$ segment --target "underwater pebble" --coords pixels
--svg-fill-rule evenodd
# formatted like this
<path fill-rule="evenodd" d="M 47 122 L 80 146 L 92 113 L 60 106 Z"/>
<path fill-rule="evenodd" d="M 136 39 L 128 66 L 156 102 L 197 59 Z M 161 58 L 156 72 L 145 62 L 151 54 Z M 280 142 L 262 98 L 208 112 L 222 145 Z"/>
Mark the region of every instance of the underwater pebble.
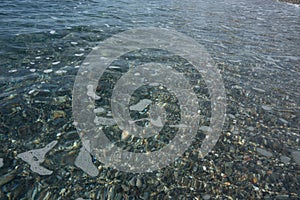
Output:
<path fill-rule="evenodd" d="M 67 71 L 65 70 L 58 70 L 54 72 L 56 73 L 55 74 L 61 75 L 67 73 Z"/>
<path fill-rule="evenodd" d="M 57 65 L 61 62 L 59 61 L 55 61 L 57 62 L 53 62 L 52 65 Z"/>
<path fill-rule="evenodd" d="M 272 109 L 272 107 L 264 105 L 263 104 L 262 109 L 263 109 L 267 111 L 273 110 Z"/>
<path fill-rule="evenodd" d="M 114 69 L 119 69 L 121 67 L 117 66 L 110 66 L 107 68 Z"/>
<path fill-rule="evenodd" d="M 47 69 L 42 72 L 46 73 L 50 73 L 54 71 L 51 69 Z"/>
<path fill-rule="evenodd" d="M 203 200 L 208 200 L 212 197 L 208 194 L 204 194 L 206 195 L 202 196 Z"/>
<path fill-rule="evenodd" d="M 266 91 L 262 89 L 253 87 L 253 90 L 255 90 L 262 93 L 265 93 Z"/>
<path fill-rule="evenodd" d="M 4 161 L 3 158 L 0 158 L 0 168 L 4 165 Z"/>
<path fill-rule="evenodd" d="M 32 68 L 33 69 L 29 69 L 30 72 L 36 72 L 36 69 Z"/>
<path fill-rule="evenodd" d="M 55 110 L 54 112 L 53 110 L 52 117 L 53 119 L 62 118 L 66 116 L 66 113 L 64 111 L 60 110 Z"/>
<path fill-rule="evenodd" d="M 289 163 L 291 159 L 289 157 L 285 156 L 281 156 L 280 159 L 283 163 L 288 164 Z"/>
<path fill-rule="evenodd" d="M 84 53 L 79 53 L 81 54 L 75 54 L 75 56 L 80 57 L 84 55 Z"/>
<path fill-rule="evenodd" d="M 10 73 L 18 72 L 17 71 L 16 69 L 12 69 L 12 70 L 7 71 Z"/>
<path fill-rule="evenodd" d="M 101 113 L 105 112 L 105 109 L 100 107 L 100 108 L 93 109 L 95 110 L 92 112 L 97 113 Z"/>
<path fill-rule="evenodd" d="M 300 165 L 300 151 L 294 151 L 290 154 L 294 157 L 293 158 L 298 165 Z"/>
<path fill-rule="evenodd" d="M 71 42 L 72 45 L 77 45 L 79 43 L 75 42 Z"/>
<path fill-rule="evenodd" d="M 279 118 L 280 121 L 285 124 L 288 124 L 289 122 L 282 118 Z"/>
<path fill-rule="evenodd" d="M 267 157 L 271 157 L 274 155 L 272 153 L 266 150 L 261 148 L 257 148 L 256 151 L 260 154 Z"/>
<path fill-rule="evenodd" d="M 232 114 L 228 114 L 228 117 L 234 119 L 235 119 L 235 116 Z"/>
<path fill-rule="evenodd" d="M 55 30 L 51 30 L 50 33 L 51 34 L 55 34 L 57 32 Z"/>

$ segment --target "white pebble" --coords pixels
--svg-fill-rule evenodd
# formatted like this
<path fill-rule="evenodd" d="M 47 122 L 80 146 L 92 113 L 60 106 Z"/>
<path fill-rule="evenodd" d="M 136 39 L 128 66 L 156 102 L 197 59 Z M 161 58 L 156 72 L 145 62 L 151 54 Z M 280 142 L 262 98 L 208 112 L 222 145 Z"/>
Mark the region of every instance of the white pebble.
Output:
<path fill-rule="evenodd" d="M 50 69 L 47 69 L 42 72 L 46 73 L 50 73 L 54 70 Z"/>
<path fill-rule="evenodd" d="M 50 33 L 51 34 L 55 34 L 57 32 L 55 30 L 51 30 Z"/>
<path fill-rule="evenodd" d="M 79 53 L 81 54 L 75 54 L 75 56 L 80 57 L 84 55 L 84 53 Z"/>
<path fill-rule="evenodd" d="M 59 61 L 55 61 L 57 62 L 53 62 L 52 65 L 57 65 L 61 62 Z"/>
<path fill-rule="evenodd" d="M 36 69 L 32 68 L 33 69 L 29 69 L 30 72 L 36 72 Z"/>
<path fill-rule="evenodd" d="M 65 70 L 58 70 L 54 73 L 60 75 L 67 73 L 67 71 Z"/>
<path fill-rule="evenodd" d="M 7 71 L 10 73 L 18 72 L 17 71 L 16 69 L 12 69 L 12 70 Z"/>

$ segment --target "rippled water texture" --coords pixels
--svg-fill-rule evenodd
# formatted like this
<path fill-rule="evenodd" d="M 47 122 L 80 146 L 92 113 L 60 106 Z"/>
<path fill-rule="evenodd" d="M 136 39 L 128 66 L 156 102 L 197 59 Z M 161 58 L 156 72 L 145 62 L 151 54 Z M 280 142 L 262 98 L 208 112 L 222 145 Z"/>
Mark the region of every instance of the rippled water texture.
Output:
<path fill-rule="evenodd" d="M 295 199 L 300 199 L 300 144 L 299 139 L 300 125 L 300 78 L 300 8 L 293 5 L 273 0 L 230 0 L 214 1 L 190 0 L 111 1 L 105 0 L 69 0 L 65 1 L 51 0 L 1 0 L 0 5 L 0 143 L 0 199 L 164 199 Z M 144 176 L 122 172 L 105 167 L 82 148 L 81 141 L 73 123 L 72 110 L 72 90 L 76 74 L 85 57 L 101 41 L 123 31 L 141 27 L 158 27 L 172 29 L 190 36 L 206 48 L 222 75 L 226 90 L 227 112 L 226 121 L 220 139 L 211 153 L 201 160 L 197 150 L 201 145 L 201 133 L 187 152 L 178 160 L 167 167 Z M 48 147 L 43 164 L 44 174 L 40 175 L 38 170 L 26 163 L 23 152 Z M 130 66 L 139 56 L 148 54 L 160 62 L 178 64 L 184 61 L 169 58 L 165 53 L 146 52 L 130 55 L 118 61 L 118 66 L 124 64 Z M 78 165 L 78 154 L 87 156 L 88 163 L 92 171 L 87 171 L 85 166 Z M 202 125 L 206 126 L 209 120 L 209 102 L 203 102 L 202 113 L 207 116 Z M 109 75 L 100 83 L 102 88 L 109 87 L 111 80 Z M 140 140 L 133 140 L 139 148 L 142 144 Z M 198 90 L 208 97 L 207 90 Z M 42 160 L 42 155 L 34 153 L 38 158 Z M 112 133 L 110 140 L 117 140 Z M 107 105 L 106 99 L 99 105 Z M 166 135 L 167 140 L 173 136 Z"/>

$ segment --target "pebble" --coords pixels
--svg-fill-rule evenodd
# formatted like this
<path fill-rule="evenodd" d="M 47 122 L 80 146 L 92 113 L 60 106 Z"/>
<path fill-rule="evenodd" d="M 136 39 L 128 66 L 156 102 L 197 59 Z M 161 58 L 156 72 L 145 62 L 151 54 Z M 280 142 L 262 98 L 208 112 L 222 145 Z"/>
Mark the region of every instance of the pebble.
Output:
<path fill-rule="evenodd" d="M 104 113 L 105 111 L 105 109 L 100 107 L 93 110 L 95 111 L 92 111 L 96 114 L 97 113 Z"/>
<path fill-rule="evenodd" d="M 255 130 L 254 127 L 250 126 L 247 128 L 249 131 L 254 131 Z"/>
<path fill-rule="evenodd" d="M 271 157 L 274 155 L 272 153 L 266 150 L 261 148 L 257 148 L 256 151 L 260 154 L 267 157 Z"/>
<path fill-rule="evenodd" d="M 33 69 L 29 69 L 30 72 L 36 72 L 36 69 L 32 68 Z"/>
<path fill-rule="evenodd" d="M 289 157 L 285 156 L 281 156 L 280 159 L 283 163 L 288 164 L 289 163 L 291 159 Z"/>
<path fill-rule="evenodd" d="M 253 87 L 253 90 L 255 90 L 262 93 L 265 93 L 265 90 L 258 88 Z"/>
<path fill-rule="evenodd" d="M 46 73 L 50 73 L 54 71 L 51 69 L 47 69 L 42 72 Z"/>
<path fill-rule="evenodd" d="M 12 69 L 12 70 L 7 71 L 10 73 L 18 72 L 17 71 L 16 69 Z"/>
<path fill-rule="evenodd" d="M 272 109 L 272 107 L 264 105 L 263 104 L 262 109 L 263 109 L 267 111 L 271 111 Z"/>
<path fill-rule="evenodd" d="M 228 114 L 228 117 L 234 119 L 235 119 L 235 116 L 232 114 Z"/>
<path fill-rule="evenodd" d="M 66 115 L 64 111 L 60 110 L 55 110 L 54 112 L 53 110 L 52 118 L 54 119 L 66 117 Z"/>
<path fill-rule="evenodd" d="M 0 158 L 0 168 L 3 167 L 4 163 L 4 162 L 3 158 Z"/>
<path fill-rule="evenodd" d="M 207 194 L 206 194 L 202 196 L 203 200 L 207 200 L 211 199 L 211 195 Z"/>
<path fill-rule="evenodd" d="M 57 32 L 55 30 L 51 30 L 50 33 L 51 34 L 55 34 Z"/>
<path fill-rule="evenodd" d="M 80 57 L 84 55 L 84 53 L 79 53 L 81 54 L 75 54 L 76 57 Z"/>
<path fill-rule="evenodd" d="M 57 65 L 61 62 L 59 61 L 55 61 L 57 62 L 53 62 L 52 65 Z"/>
<path fill-rule="evenodd" d="M 137 178 L 136 182 L 136 186 L 139 188 L 142 186 L 142 182 L 140 178 Z"/>
<path fill-rule="evenodd" d="M 65 70 L 57 70 L 55 73 L 55 74 L 60 75 L 67 73 L 67 71 Z"/>
<path fill-rule="evenodd" d="M 300 165 L 300 151 L 294 151 L 290 154 L 294 157 L 293 158 L 298 165 Z"/>
<path fill-rule="evenodd" d="M 288 121 L 284 120 L 286 119 L 280 118 L 279 119 L 280 121 L 285 124 L 288 124 Z"/>

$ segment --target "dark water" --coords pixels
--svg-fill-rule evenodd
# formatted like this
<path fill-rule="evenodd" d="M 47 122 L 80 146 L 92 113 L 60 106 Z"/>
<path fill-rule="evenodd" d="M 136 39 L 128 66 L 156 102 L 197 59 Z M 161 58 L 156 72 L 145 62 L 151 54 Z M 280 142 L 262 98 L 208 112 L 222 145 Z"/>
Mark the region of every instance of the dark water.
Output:
<path fill-rule="evenodd" d="M 300 198 L 300 177 L 299 158 L 300 76 L 300 7 L 271 0 L 262 1 L 258 0 L 188 1 L 129 1 L 71 0 L 65 1 L 1 0 L 0 5 L 0 137 L 1 144 L 0 155 L 4 163 L 0 170 L 0 199 L 74 199 L 78 198 L 93 199 L 203 199 L 236 199 L 296 199 Z M 206 48 L 222 73 L 227 95 L 227 116 L 221 137 L 211 154 L 203 159 L 197 159 L 191 152 L 189 156 L 184 156 L 179 164 L 175 164 L 145 177 L 119 172 L 112 169 L 99 167 L 99 174 L 96 178 L 90 177 L 73 164 L 82 144 L 73 124 L 72 113 L 72 88 L 77 71 L 85 57 L 99 42 L 120 32 L 138 27 L 158 27 L 172 29 L 190 36 Z M 49 152 L 43 166 L 53 171 L 52 175 L 43 176 L 31 171 L 28 164 L 17 158 L 17 154 L 34 149 L 41 148 L 55 139 L 59 143 Z M 142 185 L 134 183 L 137 179 L 141 179 Z M 102 166 L 98 161 L 94 160 L 95 166 Z"/>

